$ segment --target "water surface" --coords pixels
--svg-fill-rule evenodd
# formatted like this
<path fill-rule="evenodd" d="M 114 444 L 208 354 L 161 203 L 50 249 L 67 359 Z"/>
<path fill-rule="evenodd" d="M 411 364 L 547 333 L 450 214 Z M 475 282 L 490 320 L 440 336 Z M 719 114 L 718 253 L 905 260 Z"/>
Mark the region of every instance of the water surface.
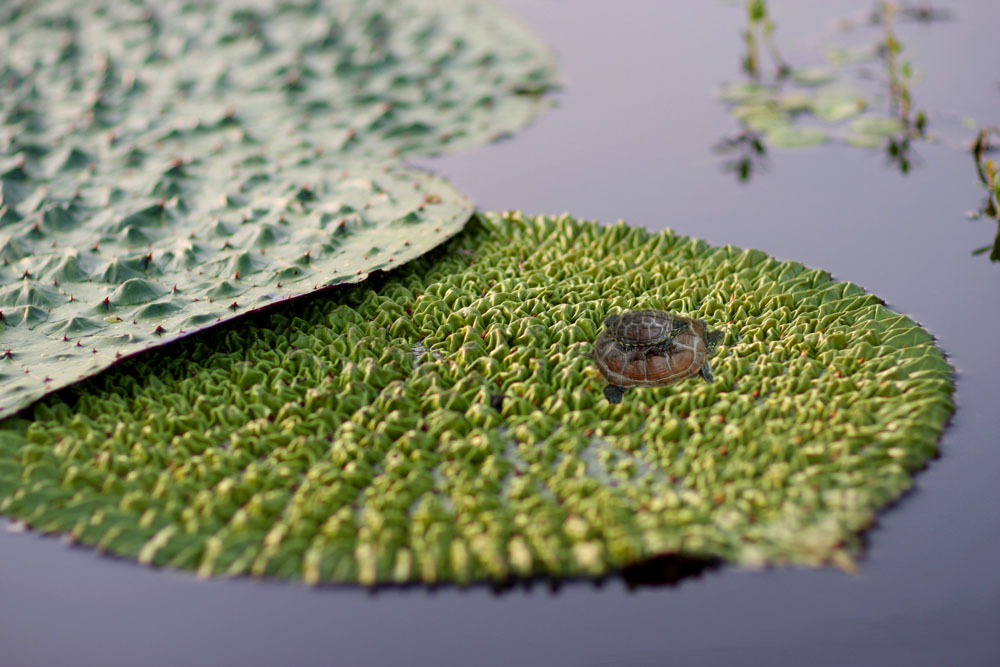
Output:
<path fill-rule="evenodd" d="M 629 588 L 617 578 L 599 586 L 573 582 L 552 593 L 545 585 L 494 595 L 488 588 L 383 590 L 375 594 L 351 588 L 313 590 L 294 584 L 248 581 L 200 581 L 190 575 L 152 570 L 30 534 L 0 533 L 0 663 L 7 665 L 266 664 L 421 665 L 712 665 L 775 664 L 1000 665 L 1000 578 L 995 567 L 1000 547 L 1000 349 L 1000 266 L 969 252 L 991 241 L 997 225 L 965 218 L 982 200 L 970 156 L 944 144 L 918 146 L 919 164 L 906 177 L 886 166 L 882 154 L 841 146 L 770 152 L 767 167 L 744 185 L 722 170 L 710 147 L 737 127 L 710 91 L 739 77 L 743 11 L 723 4 L 654 0 L 505 0 L 557 51 L 566 87 L 557 107 L 511 141 L 420 164 L 438 171 L 485 208 L 572 214 L 609 223 L 621 218 L 654 231 L 667 227 L 720 244 L 759 248 L 781 259 L 795 259 L 861 285 L 931 330 L 958 370 L 957 412 L 941 443 L 942 457 L 917 478 L 915 490 L 881 516 L 858 574 L 787 568 L 753 572 L 724 567 L 669 587 Z M 954 22 L 899 26 L 899 36 L 924 77 L 912 89 L 916 105 L 1000 124 L 1000 53 L 993 49 L 1000 2 L 953 1 Z M 771 1 L 785 57 L 794 64 L 816 64 L 830 13 L 869 9 L 866 2 Z"/>

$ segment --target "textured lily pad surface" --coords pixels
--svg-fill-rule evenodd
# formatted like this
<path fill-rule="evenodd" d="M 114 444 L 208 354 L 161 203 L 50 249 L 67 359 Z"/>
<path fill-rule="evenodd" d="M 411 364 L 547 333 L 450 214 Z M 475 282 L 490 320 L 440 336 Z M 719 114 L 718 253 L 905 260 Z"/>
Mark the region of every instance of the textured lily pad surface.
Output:
<path fill-rule="evenodd" d="M 863 532 L 936 452 L 936 441 L 953 408 L 951 370 L 927 332 L 855 285 L 754 250 L 719 247 L 668 232 L 652 235 L 634 227 L 496 214 L 472 224 L 439 252 L 356 287 L 205 332 L 126 363 L 37 404 L 30 413 L 0 424 L 0 511 L 42 531 L 67 532 L 74 540 L 152 564 L 193 569 L 206 576 L 247 574 L 299 578 L 312 582 L 458 582 L 535 575 L 597 575 L 659 553 L 721 558 L 744 565 L 783 563 L 851 567 Z M 701 317 L 727 335 L 713 359 L 716 383 L 693 379 L 666 387 L 629 392 L 622 405 L 609 405 L 602 396 L 603 381 L 588 355 L 602 320 L 611 313 L 645 306 Z"/>
<path fill-rule="evenodd" d="M 352 166 L 312 153 L 288 154 L 286 163 L 270 160 L 256 148 L 219 154 L 161 165 L 159 170 L 124 171 L 116 177 L 95 175 L 49 183 L 23 174 L 16 181 L 33 204 L 7 209 L 8 218 L 0 227 L 0 416 L 12 413 L 46 393 L 101 370 L 121 358 L 272 303 L 296 297 L 324 286 L 358 282 L 376 270 L 389 270 L 427 251 L 458 232 L 473 213 L 472 203 L 442 180 L 425 172 L 399 166 Z"/>
<path fill-rule="evenodd" d="M 101 162 L 110 141 L 138 149 L 196 140 L 232 111 L 251 135 L 306 142 L 329 152 L 354 155 L 429 154 L 487 142 L 520 129 L 549 103 L 543 94 L 555 86 L 554 58 L 525 27 L 494 5 L 478 0 L 332 0 L 208 2 L 185 0 L 119 2 L 115 0 L 12 2 L 0 6 L 0 118 L 4 118 L 7 152 L 76 151 L 76 163 Z"/>
<path fill-rule="evenodd" d="M 368 0 L 289 2 L 83 2 L 50 0 L 0 5 L 0 311 L 0 417 L 44 394 L 105 367 L 120 357 L 316 287 L 361 280 L 374 270 L 395 267 L 447 239 L 469 218 L 472 205 L 442 181 L 420 172 L 378 166 L 396 155 L 426 155 L 489 141 L 519 129 L 544 107 L 555 76 L 552 56 L 525 28 L 492 4 L 470 0 Z"/>

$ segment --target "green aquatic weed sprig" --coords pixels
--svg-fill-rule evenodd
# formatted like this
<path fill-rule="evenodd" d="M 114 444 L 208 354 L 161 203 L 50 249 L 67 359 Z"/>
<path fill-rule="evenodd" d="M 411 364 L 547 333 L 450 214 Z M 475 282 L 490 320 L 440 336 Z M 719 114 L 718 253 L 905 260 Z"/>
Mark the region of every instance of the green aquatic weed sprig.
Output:
<path fill-rule="evenodd" d="M 993 244 L 978 248 L 971 253 L 975 256 L 990 251 L 989 257 L 992 262 L 1000 261 L 1000 179 L 997 175 L 997 169 L 994 162 L 985 156 L 993 149 L 990 143 L 991 135 L 1000 136 L 1000 129 L 993 127 L 985 127 L 980 129 L 975 140 L 972 145 L 971 152 L 981 184 L 987 193 L 982 207 L 968 216 L 975 218 L 984 217 L 995 219 L 998 225 L 998 230 Z"/>
<path fill-rule="evenodd" d="M 911 91 L 914 76 L 912 63 L 902 57 L 904 47 L 895 30 L 897 16 L 916 17 L 920 14 L 891 2 L 877 4 L 867 23 L 882 25 L 882 34 L 877 42 L 859 49 L 829 48 L 830 67 L 792 67 L 783 59 L 774 42 L 775 24 L 764 1 L 748 0 L 743 69 L 750 80 L 724 85 L 720 92 L 732 115 L 740 124 L 740 131 L 719 141 L 714 148 L 716 152 L 725 155 L 724 169 L 735 172 L 739 180 L 747 182 L 755 171 L 764 165 L 768 147 L 783 148 L 814 147 L 834 140 L 863 148 L 883 148 L 889 162 L 905 174 L 913 167 L 915 141 L 927 139 L 927 113 L 914 107 Z M 851 76 L 843 66 L 877 61 L 883 71 L 882 79 L 887 90 L 888 114 L 871 113 L 874 101 L 853 86 L 859 78 L 872 78 L 868 70 Z M 761 62 L 759 42 L 767 43 L 775 69 L 773 75 L 767 77 Z M 846 120 L 852 121 L 845 127 L 837 127 Z"/>

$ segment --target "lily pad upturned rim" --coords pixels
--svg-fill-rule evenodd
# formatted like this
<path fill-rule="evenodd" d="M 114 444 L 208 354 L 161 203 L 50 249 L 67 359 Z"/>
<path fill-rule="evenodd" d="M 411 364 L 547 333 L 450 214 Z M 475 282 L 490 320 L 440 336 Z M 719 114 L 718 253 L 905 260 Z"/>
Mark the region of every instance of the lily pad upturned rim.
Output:
<path fill-rule="evenodd" d="M 20 225 L 38 233 L 30 254 L 0 267 L 0 375 L 6 389 L 0 397 L 0 418 L 15 413 L 46 394 L 90 376 L 122 360 L 272 304 L 293 300 L 315 291 L 363 281 L 375 270 L 392 270 L 453 237 L 474 213 L 474 204 L 442 178 L 424 170 L 393 163 L 335 161 L 321 155 L 307 157 L 277 172 L 245 168 L 217 190 L 222 203 L 212 209 L 212 169 L 227 161 L 210 157 L 203 166 L 186 166 L 185 194 L 157 203 L 138 190 L 122 203 L 100 206 L 101 181 L 62 198 L 58 182 L 49 189 L 48 204 Z M 136 246 L 115 229 L 138 217 L 162 219 L 127 225 L 158 235 L 147 245 Z M 239 182 L 263 173 L 274 182 L 251 188 L 245 201 L 230 202 L 223 197 L 242 197 Z M 59 275 L 60 261 L 79 258 L 91 266 L 84 276 Z M 26 300 L 36 293 L 45 296 L 36 321 L 15 321 L 14 312 L 37 307 Z M 48 214 L 77 208 L 88 212 L 59 227 L 47 226 Z M 284 242 L 254 243 L 251 238 L 272 230 L 287 237 Z M 123 275 L 101 278 L 99 266 L 122 266 Z M 181 243 L 191 244 L 191 263 L 183 271 Z"/>

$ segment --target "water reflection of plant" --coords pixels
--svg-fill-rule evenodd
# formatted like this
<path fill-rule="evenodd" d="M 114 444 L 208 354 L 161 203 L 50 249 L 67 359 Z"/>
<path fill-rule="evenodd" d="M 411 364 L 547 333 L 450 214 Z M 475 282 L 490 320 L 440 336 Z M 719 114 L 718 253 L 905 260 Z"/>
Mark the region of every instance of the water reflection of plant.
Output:
<path fill-rule="evenodd" d="M 714 152 L 728 157 L 722 164 L 724 171 L 736 173 L 739 182 L 748 182 L 755 171 L 760 170 L 766 163 L 766 148 L 759 133 L 748 130 L 730 137 L 723 137 L 713 148 Z"/>
<path fill-rule="evenodd" d="M 992 245 L 984 246 L 973 251 L 973 256 L 989 252 L 990 261 L 1000 262 L 1000 177 L 996 166 L 992 160 L 986 158 L 986 154 L 993 151 L 995 147 L 990 144 L 991 134 L 1000 138 L 1000 128 L 992 127 L 980 128 L 971 150 L 976 167 L 978 176 L 987 193 L 982 207 L 969 215 L 973 218 L 979 218 L 984 217 L 996 220 L 998 227 L 996 236 Z"/>
<path fill-rule="evenodd" d="M 746 0 L 747 27 L 742 33 L 746 48 L 741 67 L 749 80 L 724 86 L 721 96 L 741 126 L 741 132 L 721 139 L 714 147 L 715 152 L 725 156 L 724 169 L 735 173 L 740 181 L 748 181 L 755 170 L 763 164 L 768 145 L 781 148 L 809 147 L 835 140 L 858 147 L 883 149 L 889 163 L 906 175 L 915 163 L 914 144 L 926 138 L 927 115 L 915 109 L 911 95 L 912 69 L 910 62 L 901 58 L 903 47 L 895 32 L 896 19 L 939 20 L 948 15 L 928 6 L 908 6 L 890 2 L 878 3 L 865 24 L 882 26 L 882 36 L 875 44 L 861 49 L 831 49 L 830 59 L 833 67 L 793 68 L 782 56 L 774 38 L 776 25 L 764 0 Z M 889 93 L 888 115 L 865 113 L 872 106 L 865 96 L 843 83 L 845 65 L 878 62 Z M 773 74 L 766 74 L 761 50 L 766 50 L 774 66 Z M 855 27 L 850 21 L 841 21 L 843 30 Z M 854 120 L 844 128 L 837 126 L 850 119 Z M 814 121 L 809 126 L 801 122 L 802 118 Z"/>
<path fill-rule="evenodd" d="M 869 24 L 877 25 L 883 21 L 885 5 L 890 4 L 894 5 L 893 11 L 899 18 L 920 23 L 928 23 L 952 20 L 952 14 L 950 10 L 938 7 L 934 7 L 929 3 L 909 4 L 911 3 L 879 2 L 868 15 L 867 20 Z"/>

